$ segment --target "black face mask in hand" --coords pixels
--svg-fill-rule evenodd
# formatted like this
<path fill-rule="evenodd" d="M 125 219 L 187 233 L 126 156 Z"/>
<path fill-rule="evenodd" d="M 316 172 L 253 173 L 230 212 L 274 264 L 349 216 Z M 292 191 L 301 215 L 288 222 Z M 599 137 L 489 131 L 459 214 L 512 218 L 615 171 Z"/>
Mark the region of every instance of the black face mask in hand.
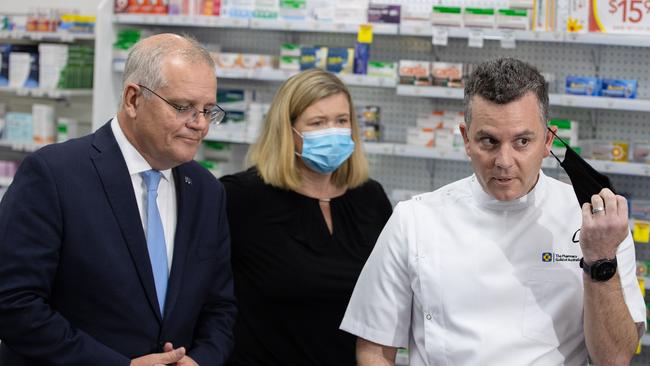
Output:
<path fill-rule="evenodd" d="M 609 188 L 612 192 L 616 193 L 612 186 L 608 177 L 598 172 L 573 150 L 566 142 L 561 139 L 549 128 L 555 137 L 566 146 L 566 151 L 564 161 L 560 161 L 555 154 L 551 153 L 560 164 L 568 175 L 572 183 L 574 191 L 582 208 L 583 203 L 591 203 L 591 196 L 599 193 L 604 188 Z"/>

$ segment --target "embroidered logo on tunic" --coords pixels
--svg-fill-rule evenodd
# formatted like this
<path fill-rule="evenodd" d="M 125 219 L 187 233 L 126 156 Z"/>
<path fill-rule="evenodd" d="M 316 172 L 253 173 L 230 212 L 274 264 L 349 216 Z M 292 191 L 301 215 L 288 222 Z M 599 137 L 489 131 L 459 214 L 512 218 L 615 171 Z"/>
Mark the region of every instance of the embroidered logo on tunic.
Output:
<path fill-rule="evenodd" d="M 579 262 L 580 258 L 576 255 L 570 254 L 565 254 L 549 252 L 543 252 L 542 255 L 542 262 Z"/>

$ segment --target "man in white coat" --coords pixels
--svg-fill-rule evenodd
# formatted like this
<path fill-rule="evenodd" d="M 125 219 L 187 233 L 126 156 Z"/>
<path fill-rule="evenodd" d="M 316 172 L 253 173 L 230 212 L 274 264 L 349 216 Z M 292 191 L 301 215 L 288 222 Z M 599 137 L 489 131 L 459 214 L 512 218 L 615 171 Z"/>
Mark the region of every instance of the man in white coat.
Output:
<path fill-rule="evenodd" d="M 589 357 L 594 365 L 628 365 L 645 327 L 645 306 L 636 280 L 634 245 L 629 233 L 626 199 L 605 188 L 596 193 L 581 207 L 571 186 L 546 176 L 541 170 L 542 160 L 549 155 L 553 137 L 546 125 L 548 118 L 548 92 L 544 79 L 535 68 L 519 60 L 504 58 L 483 63 L 473 72 L 465 87 L 465 122 L 460 128 L 474 172 L 472 176 L 398 204 L 382 233 L 359 278 L 340 328 L 358 336 L 357 357 L 359 365 L 393 365 L 397 348 L 409 347 L 410 365 L 586 365 Z"/>

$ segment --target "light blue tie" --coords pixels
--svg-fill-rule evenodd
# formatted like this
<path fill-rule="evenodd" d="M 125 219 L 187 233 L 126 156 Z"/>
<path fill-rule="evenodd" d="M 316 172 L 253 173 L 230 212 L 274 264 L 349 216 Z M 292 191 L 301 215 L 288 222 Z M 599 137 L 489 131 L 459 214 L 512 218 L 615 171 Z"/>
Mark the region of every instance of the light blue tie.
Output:
<path fill-rule="evenodd" d="M 157 203 L 157 190 L 162 175 L 159 171 L 153 170 L 149 170 L 141 173 L 147 187 L 147 245 L 153 273 L 154 277 L 156 292 L 160 309 L 161 315 L 164 315 L 164 306 L 166 295 L 168 279 L 168 264 L 167 253 L 162 222 Z"/>

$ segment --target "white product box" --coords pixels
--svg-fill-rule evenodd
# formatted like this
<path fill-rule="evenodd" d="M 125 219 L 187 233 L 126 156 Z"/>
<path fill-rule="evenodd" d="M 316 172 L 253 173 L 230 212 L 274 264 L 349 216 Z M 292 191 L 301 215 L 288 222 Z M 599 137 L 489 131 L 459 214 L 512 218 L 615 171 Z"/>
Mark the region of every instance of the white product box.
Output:
<path fill-rule="evenodd" d="M 33 141 L 38 144 L 47 144 L 55 142 L 56 131 L 56 127 L 54 115 L 55 111 L 53 106 L 45 104 L 33 104 L 32 107 L 33 131 Z"/>

